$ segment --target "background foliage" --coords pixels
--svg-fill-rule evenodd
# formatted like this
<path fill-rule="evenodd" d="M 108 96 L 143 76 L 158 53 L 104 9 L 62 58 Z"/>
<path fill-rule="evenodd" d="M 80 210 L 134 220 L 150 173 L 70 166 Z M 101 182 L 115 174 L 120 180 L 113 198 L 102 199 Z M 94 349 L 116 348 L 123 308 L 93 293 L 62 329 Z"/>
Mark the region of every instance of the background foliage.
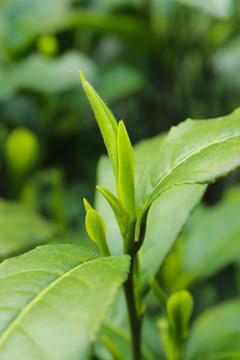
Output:
<path fill-rule="evenodd" d="M 37 244 L 54 243 L 73 243 L 96 249 L 86 236 L 83 229 L 84 210 L 81 199 L 85 196 L 92 202 L 94 198 L 98 159 L 105 151 L 92 113 L 81 88 L 78 72 L 79 67 L 119 119 L 124 119 L 133 143 L 164 131 L 188 117 L 197 119 L 215 117 L 229 113 L 240 105 L 240 32 L 239 28 L 240 2 L 231 0 L 71 0 L 1 0 L 0 7 L 0 194 L 0 260 L 33 249 Z M 239 296 L 240 282 L 239 262 L 240 230 L 238 215 L 240 209 L 239 172 L 208 188 L 204 198 L 204 203 L 193 215 L 174 246 L 174 250 L 164 262 L 160 279 L 166 291 L 170 292 L 184 288 L 190 288 L 195 300 L 193 321 L 195 316 L 209 306 Z M 125 320 L 111 314 L 102 331 L 118 338 L 119 344 L 127 339 L 112 331 L 117 322 L 123 324 Z M 151 333 L 156 326 L 155 316 L 156 302 L 150 293 L 149 298 L 151 325 L 145 323 L 146 333 Z M 148 147 L 147 143 L 140 143 L 136 149 L 136 163 L 144 163 Z M 103 157 L 98 167 L 99 182 L 106 176 L 109 166 Z M 151 343 L 154 336 L 146 337 L 146 346 L 153 347 L 156 356 L 161 354 L 161 347 Z M 191 358 L 191 345 L 194 341 L 194 336 L 201 336 L 201 328 L 196 326 L 186 357 Z M 104 354 L 104 347 L 99 342 L 98 347 L 99 354 Z M 240 306 L 232 300 L 228 309 Z M 176 226 L 176 235 L 182 228 Z M 146 347 L 147 358 L 151 358 Z M 196 204 L 199 196 L 196 191 Z"/>

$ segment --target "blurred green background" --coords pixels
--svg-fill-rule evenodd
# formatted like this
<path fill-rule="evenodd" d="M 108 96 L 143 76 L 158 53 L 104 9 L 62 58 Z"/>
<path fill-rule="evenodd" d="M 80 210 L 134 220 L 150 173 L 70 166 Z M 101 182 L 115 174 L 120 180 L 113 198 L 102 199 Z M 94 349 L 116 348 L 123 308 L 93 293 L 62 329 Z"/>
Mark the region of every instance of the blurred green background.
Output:
<path fill-rule="evenodd" d="M 84 233 L 84 214 L 82 198 L 86 196 L 90 203 L 94 201 L 97 166 L 100 156 L 106 152 L 90 106 L 82 89 L 78 73 L 79 68 L 112 110 L 118 120 L 124 119 L 133 143 L 164 131 L 188 117 L 197 119 L 215 117 L 230 113 L 240 105 L 240 1 L 231 0 L 35 0 L 1 0 L 0 5 L 0 193 L 0 260 L 23 252 L 39 244 L 50 242 L 72 242 L 84 245 L 88 241 Z M 179 247 L 177 245 L 172 257 L 167 259 L 162 281 L 169 292 L 193 283 L 187 276 L 181 278 L 177 277 L 178 270 Z M 217 278 L 211 278 L 202 289 L 199 297 L 200 309 L 219 298 L 215 289 L 220 287 L 221 297 L 230 297 L 236 293 L 236 286 L 228 283 L 224 288 Z M 219 200 L 225 187 L 238 182 L 239 173 L 210 187 L 204 201 L 209 205 Z M 216 267 L 215 273 L 234 261 L 233 255 Z M 224 276 L 229 280 L 231 272 L 238 273 L 238 266 L 225 268 Z M 192 221 L 200 224 L 203 216 L 200 210 Z M 235 213 L 240 210 L 240 206 L 230 210 Z M 236 223 L 237 233 L 240 237 L 240 226 Z M 232 198 L 240 197 L 237 189 Z M 191 222 L 185 233 L 191 232 Z M 203 279 L 215 272 L 210 271 Z"/>

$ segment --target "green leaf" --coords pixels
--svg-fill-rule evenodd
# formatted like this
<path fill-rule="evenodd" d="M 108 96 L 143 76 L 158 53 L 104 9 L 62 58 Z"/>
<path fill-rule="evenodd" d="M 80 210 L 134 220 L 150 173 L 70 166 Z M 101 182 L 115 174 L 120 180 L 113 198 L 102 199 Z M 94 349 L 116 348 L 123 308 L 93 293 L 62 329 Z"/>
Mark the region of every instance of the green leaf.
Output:
<path fill-rule="evenodd" d="M 90 345 L 94 341 L 100 325 L 104 319 L 115 297 L 117 289 L 127 278 L 130 258 L 128 256 L 99 258 L 94 254 L 86 251 L 77 246 L 69 245 L 57 245 L 53 246 L 43 246 L 36 249 L 19 257 L 7 260 L 0 266 L 0 286 L 1 290 L 0 307 L 0 360 L 12 359 L 21 360 L 25 359 L 44 360 L 56 359 L 61 360 L 89 359 Z"/>
<path fill-rule="evenodd" d="M 133 16 L 119 13 L 107 13 L 96 11 L 88 11 L 74 10 L 69 17 L 69 25 L 83 28 L 90 29 L 98 34 L 103 33 L 112 33 L 117 35 L 121 38 L 128 42 L 141 45 L 144 50 L 149 48 L 150 35 L 150 31 L 146 27 L 144 20 Z"/>
<path fill-rule="evenodd" d="M 57 58 L 50 58 L 38 53 L 32 54 L 15 64 L 0 68 L 0 80 L 1 84 L 0 91 L 0 99 L 4 100 L 13 95 L 20 90 L 24 89 L 48 93 L 59 93 L 70 90 L 75 89 L 79 87 L 79 80 L 77 73 L 80 66 L 91 80 L 96 74 L 96 68 L 94 63 L 85 55 L 76 51 L 70 51 L 65 53 Z"/>
<path fill-rule="evenodd" d="M 51 34 L 66 26 L 66 22 L 70 13 L 72 0 L 53 0 L 49 3 L 45 1 L 37 0 L 31 3 L 27 0 L 4 0 L 0 2 L 0 22 L 2 25 L 0 29 L 0 37 L 2 46 L 10 52 L 18 51 L 28 46 L 39 34 Z"/>
<path fill-rule="evenodd" d="M 86 212 L 92 210 L 93 209 L 89 202 L 84 198 L 83 200 L 84 204 L 84 205 Z"/>
<path fill-rule="evenodd" d="M 165 293 L 161 288 L 157 281 L 156 280 L 152 275 L 150 278 L 150 285 L 153 292 L 158 300 L 164 312 L 166 309 L 167 297 Z"/>
<path fill-rule="evenodd" d="M 212 58 L 212 65 L 217 76 L 220 81 L 220 86 L 231 88 L 235 87 L 239 89 L 240 85 L 239 79 L 240 69 L 240 65 L 238 59 L 240 55 L 240 40 L 238 36 L 232 40 L 226 41 L 225 45 L 223 45 L 220 49 L 215 52 Z"/>
<path fill-rule="evenodd" d="M 185 354 L 183 358 L 185 360 L 196 360 L 235 359 L 239 359 L 240 355 L 240 300 L 232 300 L 207 311 L 201 315 L 194 323 L 190 336 L 186 344 Z"/>
<path fill-rule="evenodd" d="M 147 292 L 149 285 L 149 280 L 151 276 L 155 276 L 158 272 L 166 256 L 167 256 L 179 234 L 182 230 L 185 223 L 186 223 L 193 211 L 200 201 L 206 190 L 206 186 L 196 184 L 198 185 L 186 185 L 174 187 L 161 195 L 154 203 L 151 208 L 148 216 L 147 225 L 147 229 L 144 242 L 139 254 L 140 267 L 143 289 Z"/>
<path fill-rule="evenodd" d="M 188 5 L 192 7 L 198 8 L 203 11 L 213 16 L 221 18 L 225 18 L 230 17 L 233 13 L 234 7 L 233 0 L 176 0 L 174 1 Z"/>
<path fill-rule="evenodd" d="M 92 107 L 104 140 L 108 153 L 114 172 L 116 180 L 118 176 L 118 168 L 117 145 L 117 129 L 118 125 L 114 117 L 111 112 L 90 84 L 86 80 L 80 70 L 80 75 L 81 79 L 84 89 Z"/>
<path fill-rule="evenodd" d="M 121 62 L 120 64 L 108 65 L 106 70 L 104 68 L 99 72 L 98 81 L 98 89 L 101 94 L 102 98 L 106 99 L 110 102 L 125 98 L 134 93 L 142 89 L 144 85 L 144 78 L 142 73 L 135 68 Z"/>
<path fill-rule="evenodd" d="M 187 337 L 188 333 L 188 325 L 190 317 L 192 312 L 193 306 L 193 300 L 191 295 L 187 290 L 182 290 L 171 295 L 167 302 L 167 309 L 169 321 L 176 337 L 183 340 Z"/>
<path fill-rule="evenodd" d="M 240 249 L 240 225 L 239 218 L 235 215 L 240 213 L 240 187 L 235 187 L 227 190 L 224 195 L 223 199 L 216 205 L 209 207 L 203 205 L 196 210 L 186 227 L 184 233 L 181 250 L 181 270 L 174 282 L 180 287 L 190 285 L 187 283 L 196 280 L 201 280 L 206 279 L 233 262 L 239 257 Z"/>
<path fill-rule="evenodd" d="M 155 202 L 149 212 L 147 230 L 143 245 L 139 253 L 140 269 L 142 280 L 143 290 L 147 291 L 149 287 L 149 280 L 151 276 L 155 276 L 187 220 L 201 199 L 206 189 L 206 185 L 186 185 L 174 187 L 161 195 Z M 107 240 L 112 254 L 119 255 L 123 253 L 121 235 L 118 230 L 116 221 L 111 209 L 103 198 L 97 192 L 96 197 L 96 208 L 103 218 L 107 228 Z M 165 136 L 162 134 L 156 137 L 142 141 L 134 147 L 134 151 L 136 178 L 138 178 L 143 170 L 146 163 L 151 159 L 152 155 L 160 150 Z M 109 161 L 106 157 L 101 157 L 98 167 L 98 178 L 97 182 L 114 192 L 114 178 Z"/>
<path fill-rule="evenodd" d="M 213 182 L 217 179 L 237 169 L 240 165 L 240 114 L 236 112 L 227 116 L 209 120 L 188 120 L 171 129 L 161 148 L 153 159 L 145 168 L 139 180 L 136 191 L 138 216 L 139 214 L 140 220 L 152 203 L 157 198 L 165 191 L 176 185 L 191 184 L 198 183 L 203 184 Z"/>
<path fill-rule="evenodd" d="M 121 354 L 116 347 L 108 337 L 104 336 L 103 335 L 102 339 L 106 347 L 109 351 L 113 359 L 114 360 L 124 360 L 124 359 Z"/>
<path fill-rule="evenodd" d="M 136 216 L 135 193 L 135 184 L 134 180 L 135 172 L 134 163 L 133 150 L 123 121 L 120 121 L 118 128 L 117 137 L 118 161 L 118 175 L 117 188 L 120 201 L 132 220 L 135 220 Z"/>
<path fill-rule="evenodd" d="M 129 222 L 128 215 L 122 205 L 116 196 L 110 191 L 102 186 L 97 186 L 96 188 L 100 191 L 108 202 L 112 209 L 114 213 L 119 226 L 119 228 L 123 237 L 125 237 L 127 231 L 128 225 L 128 220 Z"/>
<path fill-rule="evenodd" d="M 102 218 L 94 209 L 87 210 L 85 223 L 86 224 L 86 228 L 87 232 L 90 237 L 98 246 L 100 250 L 104 256 L 110 256 L 111 254 L 108 247 L 106 239 L 106 227 L 104 222 Z"/>
<path fill-rule="evenodd" d="M 95 207 L 96 209 L 104 219 L 107 229 L 107 241 L 109 245 L 111 253 L 115 255 L 119 255 L 123 253 L 123 245 L 121 233 L 120 233 L 116 219 L 111 208 L 103 198 L 99 192 L 96 192 L 95 199 Z M 151 157 L 152 152 L 160 147 L 164 135 L 161 134 L 149 140 L 144 140 L 139 143 L 134 149 L 135 169 L 136 180 L 144 167 L 145 164 Z M 111 191 L 114 195 L 118 195 L 116 193 L 115 181 L 113 173 L 110 162 L 106 156 L 102 156 L 98 164 L 97 175 L 97 184 L 103 185 L 103 186 Z"/>
<path fill-rule="evenodd" d="M 115 326 L 112 322 L 106 321 L 103 325 L 101 329 L 101 333 L 104 338 L 108 337 L 108 341 L 114 344 L 115 349 L 115 353 L 120 353 L 124 359 L 132 359 L 131 350 L 131 337 L 130 332 L 126 331 L 125 327 Z M 155 355 L 147 345 L 143 342 L 142 347 L 142 360 L 160 360 L 160 358 Z M 103 348 L 101 343 L 98 343 L 97 354 L 100 355 L 103 360 L 108 359 L 106 352 Z"/>
<path fill-rule="evenodd" d="M 10 202 L 0 199 L 0 259 L 2 259 L 30 249 L 38 245 L 48 242 L 60 232 L 57 226 L 45 220 L 33 211 L 24 206 L 14 202 Z"/>

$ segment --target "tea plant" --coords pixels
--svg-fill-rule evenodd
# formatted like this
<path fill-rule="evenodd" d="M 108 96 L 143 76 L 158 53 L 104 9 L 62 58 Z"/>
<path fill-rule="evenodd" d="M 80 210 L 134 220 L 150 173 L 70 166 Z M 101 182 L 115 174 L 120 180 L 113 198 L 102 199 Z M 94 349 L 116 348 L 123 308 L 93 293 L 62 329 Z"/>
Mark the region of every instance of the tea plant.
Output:
<path fill-rule="evenodd" d="M 240 166 L 240 114 L 238 110 L 225 117 L 207 120 L 188 120 L 171 129 L 169 133 L 143 143 L 133 150 L 123 121 L 117 122 L 104 102 L 80 73 L 83 86 L 93 109 L 106 146 L 112 169 L 112 174 L 107 159 L 101 160 L 99 170 L 100 184 L 97 189 L 102 198 L 96 198 L 96 211 L 85 199 L 86 219 L 86 229 L 90 238 L 96 243 L 103 256 L 75 245 L 44 245 L 22 255 L 5 261 L 0 265 L 0 360 L 21 359 L 45 360 L 58 359 L 89 359 L 91 355 L 104 359 L 111 354 L 113 359 L 157 359 L 153 351 L 145 346 L 142 334 L 142 323 L 147 313 L 146 296 L 151 287 L 162 308 L 162 316 L 159 323 L 161 342 L 166 358 L 170 360 L 185 359 L 218 359 L 222 356 L 227 359 L 237 358 L 240 353 L 239 336 L 240 328 L 238 316 L 240 305 L 238 300 L 229 302 L 198 319 L 189 335 L 189 321 L 193 307 L 193 298 L 187 290 L 175 291 L 168 297 L 159 285 L 157 277 L 160 268 L 187 220 L 206 190 L 206 185 L 235 170 Z M 120 315 L 126 310 L 119 289 L 123 285 L 131 333 L 131 352 L 130 356 L 126 338 L 109 325 L 114 312 Z M 97 334 L 100 330 L 105 347 L 98 341 L 94 351 L 91 345 L 97 341 Z M 104 322 L 111 307 L 112 313 L 104 324 Z M 111 207 L 115 220 L 108 214 Z M 108 210 L 106 202 L 110 205 Z"/>

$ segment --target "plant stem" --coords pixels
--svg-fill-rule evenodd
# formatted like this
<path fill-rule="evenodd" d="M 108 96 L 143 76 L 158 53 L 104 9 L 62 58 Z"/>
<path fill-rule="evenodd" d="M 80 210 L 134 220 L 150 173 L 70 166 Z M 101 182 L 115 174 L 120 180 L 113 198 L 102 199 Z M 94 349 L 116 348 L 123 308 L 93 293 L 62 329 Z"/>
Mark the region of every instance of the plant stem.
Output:
<path fill-rule="evenodd" d="M 133 360 L 140 360 L 141 358 L 141 327 L 142 323 L 141 319 L 141 315 L 138 313 L 136 303 L 134 287 L 134 270 L 135 256 L 132 257 L 132 258 L 130 270 L 129 277 L 124 286 L 125 295 L 128 309 L 128 313 L 131 331 L 132 337 L 132 348 Z"/>

